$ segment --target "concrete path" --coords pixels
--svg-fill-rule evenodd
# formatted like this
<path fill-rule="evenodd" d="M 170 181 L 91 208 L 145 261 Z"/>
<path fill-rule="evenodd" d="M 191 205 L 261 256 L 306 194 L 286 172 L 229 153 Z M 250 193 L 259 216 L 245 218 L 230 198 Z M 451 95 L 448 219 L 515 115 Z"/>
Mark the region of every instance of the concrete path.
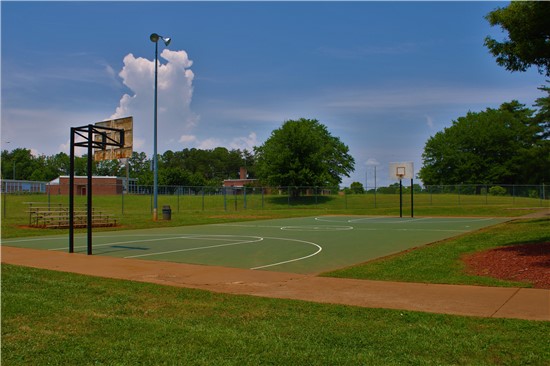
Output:
<path fill-rule="evenodd" d="M 508 288 L 410 283 L 346 279 L 327 278 L 296 274 L 194 265 L 99 256 L 90 256 L 60 252 L 18 248 L 2 246 L 1 262 L 11 264 L 102 277 L 154 283 L 164 285 L 208 290 L 216 292 L 277 298 L 294 299 L 317 302 L 349 305 L 373 308 L 385 308 L 482 317 L 509 318 L 550 321 L 550 290 L 542 289 Z"/>

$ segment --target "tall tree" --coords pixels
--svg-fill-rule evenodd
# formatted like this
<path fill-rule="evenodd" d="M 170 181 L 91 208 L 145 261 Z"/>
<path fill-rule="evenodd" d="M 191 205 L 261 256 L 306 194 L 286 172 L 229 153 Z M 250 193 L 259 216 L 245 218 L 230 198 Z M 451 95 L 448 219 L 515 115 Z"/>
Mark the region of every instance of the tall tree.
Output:
<path fill-rule="evenodd" d="M 418 175 L 426 185 L 464 183 L 471 184 L 486 183 L 521 184 L 540 183 L 547 179 L 545 171 L 550 171 L 550 156 L 545 152 L 547 144 L 542 143 L 542 129 L 533 116 L 534 111 L 517 102 L 503 103 L 499 109 L 489 108 L 485 111 L 476 113 L 470 112 L 464 117 L 458 118 L 451 126 L 436 134 L 427 141 L 423 155 L 423 165 Z"/>
<path fill-rule="evenodd" d="M 497 9 L 489 13 L 486 18 L 492 26 L 500 25 L 502 29 L 508 32 L 508 38 L 501 42 L 487 36 L 484 43 L 496 58 L 497 63 L 510 71 L 525 71 L 532 66 L 537 66 L 539 73 L 550 76 L 550 2 L 544 1 L 513 1 L 506 7 Z"/>
<path fill-rule="evenodd" d="M 535 102 L 535 106 L 539 108 L 538 112 L 535 118 L 537 122 L 543 129 L 542 133 L 542 137 L 546 139 L 550 138 L 550 87 L 546 86 L 542 86 L 538 88 L 538 89 L 548 94 L 547 96 L 538 98 Z"/>
<path fill-rule="evenodd" d="M 336 137 L 332 136 L 324 125 L 313 119 L 303 119 L 286 121 L 281 128 L 274 130 L 269 138 L 262 146 L 254 148 L 256 155 L 255 174 L 260 180 L 272 186 L 331 186 L 338 185 L 342 180 L 341 176 L 348 176 L 354 169 L 354 159 L 349 153 L 349 148 Z"/>

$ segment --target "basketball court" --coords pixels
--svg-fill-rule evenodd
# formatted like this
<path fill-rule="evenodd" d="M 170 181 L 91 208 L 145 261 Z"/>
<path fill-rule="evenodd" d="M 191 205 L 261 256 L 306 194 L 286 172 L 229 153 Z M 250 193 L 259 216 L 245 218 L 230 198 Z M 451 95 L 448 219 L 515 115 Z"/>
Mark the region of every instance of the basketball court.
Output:
<path fill-rule="evenodd" d="M 314 274 L 349 266 L 400 252 L 504 222 L 507 218 L 401 218 L 358 216 L 323 216 L 317 217 L 296 218 L 154 229 L 98 232 L 93 235 L 93 255 L 216 266 L 306 274 Z M 68 252 L 68 235 L 6 239 L 1 245 Z M 85 233 L 75 235 L 74 252 L 85 254 L 87 249 L 87 237 Z"/>

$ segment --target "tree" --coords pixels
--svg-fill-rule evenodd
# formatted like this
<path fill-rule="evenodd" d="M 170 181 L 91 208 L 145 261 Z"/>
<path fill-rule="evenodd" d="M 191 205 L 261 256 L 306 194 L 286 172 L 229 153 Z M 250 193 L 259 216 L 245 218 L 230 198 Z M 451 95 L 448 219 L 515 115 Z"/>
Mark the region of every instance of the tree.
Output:
<path fill-rule="evenodd" d="M 490 13 L 485 17 L 492 26 L 500 25 L 502 29 L 508 32 L 509 38 L 500 42 L 488 36 L 485 39 L 485 45 L 496 58 L 497 63 L 510 71 L 525 71 L 532 66 L 537 66 L 539 73 L 550 76 L 550 2 L 542 1 L 514 1 L 504 8 L 498 8 Z"/>
<path fill-rule="evenodd" d="M 105 176 L 121 176 L 125 173 L 122 168 L 123 166 L 117 158 L 112 160 L 106 160 L 100 161 L 95 164 L 95 168 L 94 175 Z"/>
<path fill-rule="evenodd" d="M 550 169 L 550 156 L 545 152 L 547 144 L 542 141 L 542 128 L 533 115 L 534 111 L 517 102 L 503 103 L 499 109 L 489 108 L 485 111 L 476 113 L 470 112 L 464 117 L 458 118 L 451 126 L 437 133 L 426 142 L 423 155 L 423 165 L 419 173 L 421 180 L 427 185 L 467 183 L 465 184 L 491 183 L 514 184 L 520 183 L 525 184 L 542 182 Z"/>
<path fill-rule="evenodd" d="M 355 194 L 361 194 L 365 192 L 363 185 L 359 182 L 352 182 L 350 186 L 350 191 Z"/>
<path fill-rule="evenodd" d="M 269 138 L 262 146 L 254 148 L 256 156 L 255 171 L 256 177 L 263 182 L 273 186 L 334 186 L 340 184 L 342 176 L 348 176 L 354 169 L 354 158 L 348 154 L 349 149 L 340 139 L 331 135 L 325 126 L 314 119 L 303 119 L 286 121 L 281 128 L 274 130 Z"/>
<path fill-rule="evenodd" d="M 541 97 L 535 100 L 535 106 L 539 108 L 538 112 L 535 118 L 537 122 L 543 129 L 542 133 L 542 137 L 546 139 L 550 138 L 550 87 L 546 86 L 542 86 L 538 88 L 538 89 L 549 94 L 545 97 Z"/>

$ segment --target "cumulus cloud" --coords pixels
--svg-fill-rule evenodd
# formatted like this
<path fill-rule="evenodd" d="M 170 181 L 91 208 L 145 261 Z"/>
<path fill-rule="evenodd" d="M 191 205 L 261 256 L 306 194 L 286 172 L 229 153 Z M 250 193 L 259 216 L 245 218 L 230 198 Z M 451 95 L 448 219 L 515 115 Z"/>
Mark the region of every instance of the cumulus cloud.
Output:
<path fill-rule="evenodd" d="M 230 144 L 230 148 L 233 149 L 245 150 L 252 151 L 254 146 L 258 146 L 257 136 L 255 132 L 251 132 L 247 137 L 240 137 L 233 139 L 233 140 Z"/>
<path fill-rule="evenodd" d="M 207 150 L 213 149 L 220 146 L 224 146 L 223 145 L 222 141 L 216 138 L 208 138 L 208 139 L 198 142 L 197 147 L 198 149 Z"/>
<path fill-rule="evenodd" d="M 203 140 L 194 135 L 183 135 L 179 138 L 178 142 L 182 144 L 182 148 L 192 148 L 192 147 L 206 150 L 213 149 L 217 147 L 224 146 L 230 149 L 235 149 L 252 151 L 254 146 L 258 146 L 257 136 L 255 132 L 251 132 L 247 137 L 237 137 L 230 140 L 211 137 Z"/>
<path fill-rule="evenodd" d="M 189 69 L 193 64 L 185 51 L 173 51 L 165 48 L 160 55 L 158 69 L 157 137 L 159 153 L 168 149 L 178 150 L 183 147 L 174 136 L 181 136 L 186 134 L 198 123 L 199 117 L 190 109 L 193 93 L 194 72 Z M 134 116 L 134 149 L 144 150 L 149 156 L 152 152 L 154 128 L 154 61 L 128 54 L 123 60 L 124 65 L 119 74 L 125 86 L 129 88 L 131 92 L 123 95 L 115 112 L 110 119 Z M 167 61 L 163 65 L 162 60 Z"/>
<path fill-rule="evenodd" d="M 198 141 L 197 137 L 193 135 L 182 135 L 179 140 L 178 142 L 185 144 L 189 144 L 194 143 Z"/>

